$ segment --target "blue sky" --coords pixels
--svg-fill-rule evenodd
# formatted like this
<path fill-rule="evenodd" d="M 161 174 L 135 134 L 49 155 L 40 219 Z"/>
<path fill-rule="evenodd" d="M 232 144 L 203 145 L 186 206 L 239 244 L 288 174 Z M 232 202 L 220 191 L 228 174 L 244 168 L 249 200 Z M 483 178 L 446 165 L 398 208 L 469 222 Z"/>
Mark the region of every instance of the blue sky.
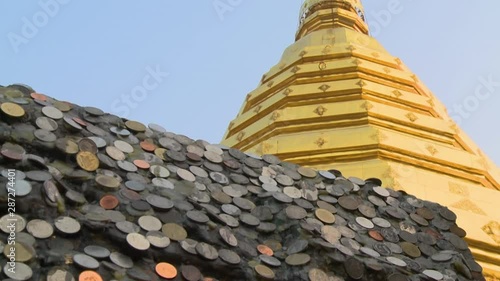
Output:
<path fill-rule="evenodd" d="M 170 131 L 219 143 L 229 123 L 236 115 L 247 93 L 256 87 L 262 75 L 279 60 L 284 49 L 293 42 L 302 0 L 207 0 L 198 2 L 153 0 L 146 1 L 114 0 L 102 1 L 50 0 L 32 1 L 4 0 L 0 3 L 2 14 L 0 20 L 0 84 L 25 83 L 50 96 L 82 105 L 96 106 L 104 110 L 146 123 L 152 122 L 161 124 Z M 404 0 L 364 0 L 365 12 L 373 34 L 393 55 L 400 57 L 439 98 L 447 107 L 463 128 L 496 163 L 500 163 L 500 134 L 497 123 L 500 118 L 500 38 L 498 34 L 500 1 L 486 0 L 474 2 L 463 0 L 420 1 Z M 477 87 L 482 87 L 481 100 L 475 95 Z M 131 91 L 135 91 L 141 95 L 131 100 Z M 397 7 L 397 13 L 388 13 L 390 7 Z"/>

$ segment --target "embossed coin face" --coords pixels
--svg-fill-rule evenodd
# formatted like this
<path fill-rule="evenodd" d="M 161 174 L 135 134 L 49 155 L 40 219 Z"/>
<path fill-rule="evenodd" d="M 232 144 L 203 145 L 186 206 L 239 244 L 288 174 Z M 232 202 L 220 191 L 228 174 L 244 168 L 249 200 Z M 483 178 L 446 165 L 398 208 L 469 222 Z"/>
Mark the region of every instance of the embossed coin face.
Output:
<path fill-rule="evenodd" d="M 99 167 L 99 159 L 95 155 L 90 152 L 86 151 L 82 151 L 78 153 L 76 157 L 78 165 L 84 170 L 87 171 L 91 172 L 97 170 Z"/>
<path fill-rule="evenodd" d="M 143 251 L 149 249 L 150 245 L 149 241 L 141 234 L 137 233 L 129 233 L 126 238 L 126 239 L 129 244 L 129 245 L 138 250 L 142 250 Z"/>
<path fill-rule="evenodd" d="M 54 230 L 52 226 L 47 222 L 43 220 L 36 219 L 29 221 L 26 227 L 27 231 L 36 238 L 40 239 L 44 239 L 48 238 L 53 235 Z"/>

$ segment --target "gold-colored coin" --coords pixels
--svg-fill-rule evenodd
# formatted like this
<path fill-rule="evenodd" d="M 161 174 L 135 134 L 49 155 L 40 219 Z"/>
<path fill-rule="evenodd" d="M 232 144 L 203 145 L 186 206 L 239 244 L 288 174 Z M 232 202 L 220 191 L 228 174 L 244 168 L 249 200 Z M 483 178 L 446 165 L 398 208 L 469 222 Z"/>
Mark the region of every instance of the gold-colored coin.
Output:
<path fill-rule="evenodd" d="M 170 239 L 175 241 L 179 241 L 183 240 L 187 238 L 187 233 L 185 229 L 181 226 L 177 224 L 173 223 L 166 223 L 168 224 L 164 224 L 162 228 L 162 232 Z"/>
<path fill-rule="evenodd" d="M 25 112 L 23 108 L 20 106 L 16 104 L 8 102 L 4 103 L 0 106 L 0 107 L 2 111 L 6 114 L 11 117 L 20 117 L 24 116 Z"/>
<path fill-rule="evenodd" d="M 333 224 L 335 221 L 335 216 L 329 211 L 325 209 L 317 209 L 315 212 L 316 217 L 321 221 L 327 224 Z"/>
<path fill-rule="evenodd" d="M 129 120 L 125 122 L 126 127 L 131 130 L 137 132 L 144 132 L 146 130 L 146 126 L 141 123 L 136 121 Z"/>
<path fill-rule="evenodd" d="M 95 155 L 90 152 L 84 151 L 82 151 L 77 154 L 76 159 L 78 164 L 83 170 L 91 172 L 97 170 L 99 167 L 99 159 Z"/>
<path fill-rule="evenodd" d="M 262 265 L 258 264 L 260 265 L 255 266 L 255 271 L 262 277 L 268 279 L 273 279 L 275 278 L 275 274 L 269 267 Z"/>

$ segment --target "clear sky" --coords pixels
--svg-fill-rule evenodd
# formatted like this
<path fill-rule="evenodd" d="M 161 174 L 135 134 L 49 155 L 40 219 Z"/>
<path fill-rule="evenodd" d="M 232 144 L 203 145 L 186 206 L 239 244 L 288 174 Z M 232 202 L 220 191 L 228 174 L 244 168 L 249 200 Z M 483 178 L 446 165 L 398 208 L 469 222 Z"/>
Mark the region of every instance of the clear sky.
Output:
<path fill-rule="evenodd" d="M 0 85 L 23 83 L 30 85 L 39 92 L 84 106 L 96 106 L 106 111 L 146 123 L 154 122 L 162 125 L 170 131 L 216 143 L 220 141 L 229 123 L 236 115 L 247 93 L 256 87 L 262 75 L 279 60 L 284 49 L 293 42 L 302 0 L 221 0 L 187 1 L 151 0 L 145 1 L 115 0 L 102 1 L 50 0 L 31 1 L 1 0 L 0 6 Z M 469 1 L 465 0 L 416 1 L 408 0 L 364 0 L 365 12 L 373 35 L 394 55 L 400 57 L 439 98 L 449 109 L 451 114 L 471 137 L 496 163 L 500 165 L 500 131 L 497 126 L 500 119 L 500 51 L 499 20 L 500 0 Z"/>

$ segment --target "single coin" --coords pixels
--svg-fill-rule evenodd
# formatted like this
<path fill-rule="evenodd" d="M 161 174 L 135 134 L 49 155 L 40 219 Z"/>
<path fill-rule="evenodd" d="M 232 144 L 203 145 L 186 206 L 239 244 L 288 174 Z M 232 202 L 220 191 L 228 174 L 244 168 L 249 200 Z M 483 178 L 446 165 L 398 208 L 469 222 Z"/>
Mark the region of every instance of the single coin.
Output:
<path fill-rule="evenodd" d="M 68 234 L 74 234 L 80 231 L 81 227 L 80 223 L 76 220 L 70 217 L 66 216 L 60 216 L 62 217 L 58 217 L 55 221 L 54 224 L 56 228 L 57 229 L 63 233 Z"/>
<path fill-rule="evenodd" d="M 129 244 L 129 245 L 138 250 L 146 250 L 150 248 L 150 244 L 148 240 L 142 234 L 136 233 L 129 233 L 126 238 L 126 239 Z"/>
<path fill-rule="evenodd" d="M 13 232 L 18 233 L 24 230 L 26 226 L 26 220 L 21 216 L 17 214 L 8 214 L 3 216 L 0 219 L 0 228 L 4 233 L 11 234 L 12 230 L 9 226 L 13 221 L 16 222 L 16 225 Z"/>
<path fill-rule="evenodd" d="M 37 129 L 39 130 L 35 130 L 34 135 L 38 140 L 45 142 L 54 142 L 57 140 L 57 136 L 53 133 L 49 131 L 42 129 Z"/>
<path fill-rule="evenodd" d="M 416 258 L 421 256 L 421 252 L 417 246 L 411 243 L 407 242 L 403 242 L 399 244 L 403 250 L 404 253 L 409 256 L 413 258 Z"/>
<path fill-rule="evenodd" d="M 152 143 L 148 141 L 143 141 L 141 142 L 140 143 L 140 147 L 145 151 L 149 152 L 153 152 L 157 149 L 156 145 L 155 145 Z"/>
<path fill-rule="evenodd" d="M 32 277 L 33 273 L 32 269 L 27 265 L 21 262 L 15 262 L 14 265 L 15 270 L 8 270 L 12 268 L 10 263 L 6 263 L 3 269 L 3 273 L 8 277 L 14 280 L 23 281 L 28 280 Z"/>
<path fill-rule="evenodd" d="M 187 238 L 187 233 L 185 229 L 181 226 L 177 224 L 173 223 L 166 223 L 168 224 L 164 224 L 162 228 L 162 232 L 170 239 L 175 241 L 179 241 L 183 240 Z"/>
<path fill-rule="evenodd" d="M 89 245 L 84 248 L 84 252 L 88 255 L 95 258 L 102 259 L 109 257 L 111 253 L 108 249 L 100 246 L 94 245 Z"/>
<path fill-rule="evenodd" d="M 99 266 L 99 262 L 95 259 L 92 257 L 85 254 L 75 254 L 73 257 L 73 261 L 78 265 L 83 268 L 88 269 L 97 269 Z"/>
<path fill-rule="evenodd" d="M 407 265 L 407 263 L 400 259 L 395 257 L 386 257 L 386 260 L 390 263 L 397 266 L 402 267 L 406 267 Z"/>
<path fill-rule="evenodd" d="M 374 188 L 373 186 L 373 191 L 377 194 L 382 197 L 389 197 L 390 195 L 389 191 L 387 189 L 380 186 L 375 186 Z"/>
<path fill-rule="evenodd" d="M 383 241 L 383 237 L 379 231 L 375 230 L 370 230 L 369 232 L 368 230 L 368 235 L 373 239 L 377 241 Z"/>
<path fill-rule="evenodd" d="M 120 150 L 114 146 L 107 146 L 105 150 L 108 155 L 108 156 L 117 161 L 122 161 L 126 159 L 126 157 L 124 153 Z"/>
<path fill-rule="evenodd" d="M 18 241 L 17 240 L 15 244 L 7 245 L 3 248 L 3 252 L 5 257 L 9 259 L 12 257 L 12 253 L 15 253 L 15 261 L 22 262 L 28 262 L 34 258 L 37 254 L 35 248 L 28 244 Z M 11 241 L 13 240 L 8 240 Z"/>
<path fill-rule="evenodd" d="M 177 275 L 177 270 L 172 264 L 164 262 L 161 262 L 156 265 L 155 269 L 158 275 L 164 278 L 168 279 L 172 279 L 176 277 Z"/>
<path fill-rule="evenodd" d="M 87 270 L 80 273 L 79 277 L 79 281 L 103 281 L 103 280 L 99 273 L 98 273 L 94 271 Z M 62 280 L 64 279 L 59 279 Z M 64 281 L 66 281 L 65 279 Z"/>
<path fill-rule="evenodd" d="M 89 138 L 82 138 L 78 143 L 78 147 L 80 151 L 84 151 L 89 152 L 93 154 L 97 154 L 98 150 L 98 147 L 94 140 Z"/>
<path fill-rule="evenodd" d="M 132 259 L 129 257 L 119 252 L 112 252 L 110 256 L 110 260 L 115 264 L 123 268 L 128 269 L 133 268 L 134 264 Z"/>
<path fill-rule="evenodd" d="M 238 254 L 233 251 L 226 249 L 220 249 L 218 253 L 220 259 L 227 263 L 232 265 L 236 265 L 240 263 L 241 261 L 241 259 Z"/>
<path fill-rule="evenodd" d="M 191 281 L 198 281 L 201 279 L 202 275 L 200 271 L 195 267 L 191 265 L 184 265 L 181 267 L 181 271 L 182 275 L 186 280 Z"/>
<path fill-rule="evenodd" d="M 201 243 L 196 244 L 195 249 L 198 254 L 199 255 L 204 258 L 208 260 L 216 260 L 219 256 L 219 255 L 216 249 L 212 246 L 211 245 L 204 242 L 199 242 Z"/>
<path fill-rule="evenodd" d="M 374 258 L 376 258 L 380 257 L 380 253 L 379 253 L 376 251 L 370 248 L 366 247 L 362 247 L 360 248 L 360 252 L 361 252 L 365 254 Z"/>
<path fill-rule="evenodd" d="M 42 101 L 46 101 L 47 99 L 47 98 L 44 94 L 38 93 L 33 92 L 33 93 L 30 94 L 30 96 L 34 99 L 36 99 Z"/>
<path fill-rule="evenodd" d="M 307 254 L 303 253 L 296 253 L 298 254 L 293 254 L 286 257 L 285 261 L 288 265 L 293 266 L 298 266 L 307 264 L 310 261 L 311 257 Z"/>
<path fill-rule="evenodd" d="M 154 194 L 150 194 L 146 197 L 146 201 L 152 206 L 157 209 L 162 210 L 168 210 L 174 207 L 174 203 L 170 200 L 168 198 L 162 197 Z"/>
<path fill-rule="evenodd" d="M 210 221 L 209 217 L 207 215 L 200 211 L 195 210 L 191 210 L 186 213 L 186 217 L 195 222 L 204 224 Z"/>
<path fill-rule="evenodd" d="M 19 197 L 22 197 L 27 195 L 31 193 L 32 189 L 32 187 L 31 183 L 25 180 L 17 180 L 15 183 L 15 185 L 13 187 L 15 191 L 15 195 Z"/>
<path fill-rule="evenodd" d="M 336 227 L 328 225 L 324 225 L 326 226 L 321 227 L 321 231 L 323 239 L 332 244 L 334 244 L 338 243 L 342 235 L 341 233 Z"/>
<path fill-rule="evenodd" d="M 150 168 L 150 164 L 147 161 L 139 159 L 137 159 L 133 161 L 133 163 L 136 167 L 140 169 L 147 170 Z"/>
<path fill-rule="evenodd" d="M 357 223 L 363 227 L 367 229 L 372 229 L 374 226 L 373 222 L 370 220 L 364 217 L 357 217 L 356 220 Z"/>
<path fill-rule="evenodd" d="M 441 273 L 435 270 L 425 269 L 422 273 L 428 277 L 434 280 L 439 281 L 437 280 L 442 280 L 444 277 L 445 276 Z"/>
<path fill-rule="evenodd" d="M 321 221 L 324 223 L 329 224 L 333 224 L 335 221 L 335 217 L 330 211 L 323 209 L 317 209 L 315 212 L 316 217 Z"/>
<path fill-rule="evenodd" d="M 372 219 L 372 222 L 376 225 L 383 228 L 387 228 L 391 227 L 391 226 L 390 222 L 382 218 L 376 217 Z"/>
<path fill-rule="evenodd" d="M 353 279 L 358 280 L 362 278 L 364 274 L 365 269 L 363 263 L 357 259 L 353 257 L 349 257 L 345 262 L 344 267 L 348 275 Z"/>
<path fill-rule="evenodd" d="M 180 241 L 180 243 L 179 243 L 182 249 L 191 254 L 196 255 L 197 255 L 196 249 L 195 248 L 198 243 L 198 242 L 192 239 L 187 238 L 187 239 Z"/>
<path fill-rule="evenodd" d="M 46 106 L 42 108 L 42 113 L 46 116 L 48 117 L 56 120 L 64 118 L 63 117 L 63 113 L 58 109 L 54 107 L 50 106 Z"/>
<path fill-rule="evenodd" d="M 170 244 L 170 239 L 163 234 L 165 233 L 158 231 L 151 231 L 146 234 L 146 237 L 152 246 L 159 248 L 165 248 L 169 246 Z"/>
<path fill-rule="evenodd" d="M 301 167 L 297 169 L 297 172 L 303 176 L 309 178 L 315 178 L 317 176 L 317 172 L 313 169 L 305 167 Z"/>
<path fill-rule="evenodd" d="M 129 120 L 125 122 L 125 126 L 132 131 L 137 132 L 142 132 L 146 131 L 146 127 L 145 125 L 141 123 L 136 121 Z"/>
<path fill-rule="evenodd" d="M 272 256 L 268 256 L 268 255 L 261 254 L 260 256 L 259 254 L 259 259 L 264 263 L 271 266 L 276 267 L 282 266 L 280 260 Z"/>
<path fill-rule="evenodd" d="M 99 160 L 96 155 L 95 155 L 90 152 L 86 151 L 82 151 L 77 154 L 76 159 L 78 164 L 83 170 L 87 171 L 92 172 L 98 169 L 99 167 Z"/>
<path fill-rule="evenodd" d="M 219 233 L 223 240 L 229 245 L 235 247 L 238 245 L 238 242 L 236 238 L 229 228 L 225 227 L 223 227 L 219 229 Z"/>
<path fill-rule="evenodd" d="M 160 220 L 154 216 L 146 215 L 147 216 L 142 216 L 138 219 L 138 223 L 140 227 L 146 231 L 158 231 L 162 228 L 162 224 Z"/>
<path fill-rule="evenodd" d="M 43 220 L 38 219 L 34 219 L 29 222 L 26 226 L 27 231 L 36 238 L 40 239 L 44 239 L 48 238 L 53 235 L 54 230 L 51 224 Z"/>
<path fill-rule="evenodd" d="M 132 233 L 136 233 L 140 232 L 140 227 L 137 225 L 131 222 L 127 221 L 120 221 L 115 223 L 116 228 L 123 232 L 124 233 L 128 234 Z"/>
<path fill-rule="evenodd" d="M 297 206 L 293 205 L 289 205 L 285 210 L 286 214 L 290 219 L 294 219 L 299 220 L 304 218 L 307 216 L 307 212 L 304 208 Z"/>
<path fill-rule="evenodd" d="M 254 266 L 254 269 L 257 273 L 260 276 L 266 279 L 270 279 L 270 280 L 275 278 L 275 273 L 268 267 L 264 265 L 259 265 L 261 264 Z"/>
<path fill-rule="evenodd" d="M 162 166 L 158 165 L 152 165 L 149 170 L 150 170 L 151 173 L 157 177 L 162 178 L 166 178 L 170 176 L 170 171 L 166 168 Z"/>
<path fill-rule="evenodd" d="M 358 199 L 358 197 L 352 196 L 343 196 L 338 199 L 338 202 L 342 208 L 352 211 L 357 210 L 360 204 L 360 202 Z"/>
<path fill-rule="evenodd" d="M 264 245 L 261 244 L 257 246 L 257 249 L 261 254 L 269 256 L 273 256 L 274 254 L 273 250 L 269 247 L 265 245 Z"/>
<path fill-rule="evenodd" d="M 14 103 L 7 102 L 1 104 L 0 108 L 7 116 L 18 118 L 24 116 L 25 112 L 23 108 L 20 106 Z"/>
<path fill-rule="evenodd" d="M 120 181 L 116 178 L 111 176 L 99 174 L 100 175 L 97 175 L 95 179 L 96 183 L 102 187 L 108 188 L 111 189 L 118 189 L 116 188 L 120 187 Z"/>
<path fill-rule="evenodd" d="M 106 195 L 102 197 L 99 202 L 101 207 L 107 210 L 111 210 L 115 208 L 119 205 L 119 200 L 113 195 Z"/>
<path fill-rule="evenodd" d="M 47 117 L 38 117 L 35 122 L 36 122 L 36 125 L 41 129 L 43 129 L 52 132 L 58 129 L 58 125 L 56 121 Z"/>

